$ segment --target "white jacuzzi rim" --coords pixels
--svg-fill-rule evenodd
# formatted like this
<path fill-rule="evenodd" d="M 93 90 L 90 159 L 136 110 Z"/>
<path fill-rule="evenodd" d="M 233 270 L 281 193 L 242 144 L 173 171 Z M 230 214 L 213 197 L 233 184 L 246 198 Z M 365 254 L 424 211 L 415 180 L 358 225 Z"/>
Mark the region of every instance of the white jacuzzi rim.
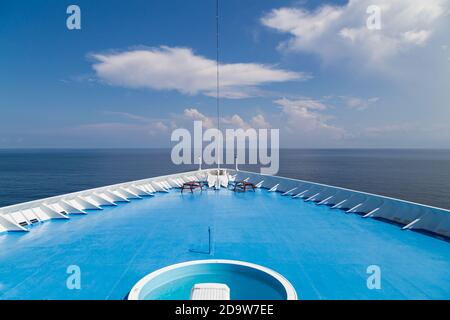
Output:
<path fill-rule="evenodd" d="M 168 271 L 187 266 L 202 264 L 227 264 L 238 265 L 248 267 L 264 272 L 268 274 L 280 282 L 283 286 L 286 292 L 286 300 L 297 300 L 298 298 L 296 291 L 292 284 L 283 276 L 279 273 L 273 270 L 263 266 L 248 262 L 236 260 L 220 259 L 205 259 L 203 260 L 196 260 L 173 264 L 154 271 L 140 279 L 133 287 L 130 292 L 128 296 L 128 300 L 140 300 L 139 296 L 144 286 L 150 281 L 162 274 Z"/>

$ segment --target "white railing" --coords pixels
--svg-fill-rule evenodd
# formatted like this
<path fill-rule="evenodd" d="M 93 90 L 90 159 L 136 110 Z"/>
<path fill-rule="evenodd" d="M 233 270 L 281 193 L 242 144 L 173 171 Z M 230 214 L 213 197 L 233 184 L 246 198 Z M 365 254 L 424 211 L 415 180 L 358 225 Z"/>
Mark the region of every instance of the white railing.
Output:
<path fill-rule="evenodd" d="M 251 172 L 237 171 L 237 180 L 246 180 L 253 183 L 257 183 L 264 179 L 262 187 L 272 191 L 276 187 L 276 192 L 281 192 L 286 195 L 291 193 L 293 198 L 301 198 L 307 201 L 312 201 L 319 205 L 327 205 L 333 208 L 340 209 L 348 213 L 354 213 L 362 215 L 364 217 L 379 218 L 395 222 L 402 226 L 405 229 L 413 229 L 422 230 L 447 237 L 450 237 L 450 210 L 440 208 L 374 194 L 312 182 L 281 177 L 264 175 Z M 292 190 L 299 191 L 294 193 Z"/>
<path fill-rule="evenodd" d="M 355 213 L 367 218 L 380 218 L 398 223 L 406 230 L 411 229 L 423 230 L 450 238 L 450 210 L 420 204 L 403 200 L 312 182 L 281 177 L 264 175 L 256 173 L 227 169 L 228 173 L 236 175 L 235 181 L 242 180 L 249 181 L 269 190 L 316 203 L 318 205 L 326 205 L 333 208 L 342 210 L 347 213 Z M 11 231 L 28 231 L 27 226 L 51 219 L 68 219 L 71 214 L 86 214 L 86 210 L 101 210 L 103 206 L 117 205 L 116 202 L 129 202 L 130 200 L 152 195 L 156 192 L 165 192 L 186 182 L 198 179 L 204 180 L 211 169 L 200 170 L 150 178 L 91 189 L 23 203 L 0 208 L 0 232 Z"/>
<path fill-rule="evenodd" d="M 101 210 L 103 206 L 114 206 L 118 202 L 128 202 L 133 199 L 137 199 L 147 196 L 152 196 L 156 192 L 167 192 L 169 188 L 177 187 L 184 181 L 188 181 L 202 178 L 205 174 L 205 170 L 181 173 L 116 184 L 72 193 L 22 203 L 0 208 L 0 232 L 11 231 L 28 231 L 27 226 L 53 219 L 69 219 L 71 214 L 86 214 L 86 210 Z"/>

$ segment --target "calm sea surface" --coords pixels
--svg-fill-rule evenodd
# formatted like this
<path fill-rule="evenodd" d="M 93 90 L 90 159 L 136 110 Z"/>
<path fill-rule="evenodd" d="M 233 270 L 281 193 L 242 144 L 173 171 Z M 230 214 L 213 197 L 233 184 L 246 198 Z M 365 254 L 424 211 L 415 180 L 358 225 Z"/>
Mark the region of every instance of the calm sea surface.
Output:
<path fill-rule="evenodd" d="M 278 175 L 328 184 L 384 195 L 450 209 L 450 150 L 303 150 L 284 149 L 280 151 L 280 169 Z M 169 149 L 119 149 L 109 150 L 0 150 L 0 207 L 13 204 L 76 191 L 122 182 L 195 169 L 197 166 L 176 166 L 171 162 Z M 258 170 L 253 166 L 240 166 L 241 169 Z"/>

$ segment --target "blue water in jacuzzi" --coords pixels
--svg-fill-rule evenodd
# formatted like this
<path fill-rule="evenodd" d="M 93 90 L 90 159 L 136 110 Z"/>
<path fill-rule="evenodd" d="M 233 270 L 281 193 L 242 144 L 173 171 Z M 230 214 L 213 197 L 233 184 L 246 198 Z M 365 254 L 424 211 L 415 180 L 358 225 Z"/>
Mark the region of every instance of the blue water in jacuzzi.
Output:
<path fill-rule="evenodd" d="M 282 284 L 276 279 L 269 274 L 259 270 L 244 266 L 230 264 L 210 263 L 212 264 L 191 265 L 168 271 L 154 278 L 144 285 L 139 298 L 143 300 L 190 300 L 191 290 L 195 284 L 202 283 L 217 283 L 226 284 L 230 289 L 230 300 L 282 300 L 286 299 L 286 292 Z"/>

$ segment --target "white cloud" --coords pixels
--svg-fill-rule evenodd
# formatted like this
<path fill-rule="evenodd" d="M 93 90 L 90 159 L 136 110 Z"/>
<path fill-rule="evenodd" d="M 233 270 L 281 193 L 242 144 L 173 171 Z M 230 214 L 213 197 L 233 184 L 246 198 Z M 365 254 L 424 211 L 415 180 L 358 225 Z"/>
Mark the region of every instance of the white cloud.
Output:
<path fill-rule="evenodd" d="M 152 118 L 127 112 L 108 111 L 103 114 L 110 115 L 120 118 L 116 121 L 106 122 L 107 121 L 84 124 L 71 128 L 69 131 L 76 134 L 88 132 L 95 135 L 112 135 L 110 136 L 123 135 L 134 137 L 157 136 L 162 137 L 170 133 L 171 129 L 183 127 L 189 130 L 192 128 L 194 121 L 202 121 L 204 129 L 217 128 L 217 118 L 214 116 L 207 116 L 194 107 L 184 109 L 183 114 L 172 114 L 166 118 Z M 247 121 L 241 116 L 237 114 L 229 116 L 224 116 L 220 118 L 221 129 L 234 128 L 241 128 L 245 129 L 252 128 L 271 128 L 270 124 L 261 114 L 257 114 Z"/>
<path fill-rule="evenodd" d="M 282 112 L 285 118 L 286 125 L 286 129 L 292 133 L 296 133 L 304 132 L 313 134 L 317 136 L 326 136 L 333 139 L 339 139 L 343 137 L 345 133 L 345 129 L 329 124 L 328 122 L 332 117 L 320 112 L 328 109 L 328 106 L 319 101 L 308 99 L 289 100 L 289 99 L 284 98 L 273 101 L 274 103 L 281 107 Z"/>
<path fill-rule="evenodd" d="M 189 120 L 196 121 L 202 121 L 203 127 L 207 128 L 207 129 L 216 127 L 216 124 L 212 118 L 208 117 L 196 109 L 194 108 L 189 108 L 184 110 L 184 117 Z"/>
<path fill-rule="evenodd" d="M 266 129 L 271 128 L 271 124 L 267 121 L 263 115 L 259 114 L 253 117 L 252 118 L 250 122 L 252 127 L 255 128 L 264 128 Z"/>
<path fill-rule="evenodd" d="M 158 121 L 154 123 L 153 128 L 156 132 L 167 132 L 169 128 L 168 126 L 161 121 Z"/>
<path fill-rule="evenodd" d="M 126 112 L 107 111 L 106 110 L 105 114 L 110 115 L 114 115 L 128 119 L 140 122 L 146 123 L 150 123 L 154 122 L 154 120 L 143 116 L 134 114 L 127 112 Z"/>
<path fill-rule="evenodd" d="M 383 62 L 403 52 L 425 45 L 437 30 L 441 27 L 448 9 L 449 0 L 378 0 L 374 2 L 370 0 L 350 0 L 346 5 L 340 6 L 325 5 L 314 11 L 310 11 L 300 8 L 283 8 L 272 10 L 260 20 L 264 25 L 283 33 L 291 34 L 291 38 L 280 45 L 280 49 L 302 52 L 310 52 L 318 54 L 327 62 L 342 58 L 358 59 L 366 64 Z M 370 5 L 377 5 L 381 10 L 381 30 L 369 30 L 366 25 L 366 21 L 369 16 L 366 11 Z"/>
<path fill-rule="evenodd" d="M 421 30 L 419 31 L 408 31 L 403 34 L 404 40 L 408 43 L 412 43 L 419 46 L 424 45 L 430 36 L 431 32 L 426 30 Z"/>
<path fill-rule="evenodd" d="M 99 78 L 112 85 L 134 88 L 149 88 L 157 90 L 175 90 L 188 95 L 203 94 L 211 96 L 216 96 L 216 65 L 215 61 L 195 54 L 188 48 L 162 46 L 158 48 L 139 49 L 122 52 L 93 54 L 92 56 L 96 61 L 92 66 Z M 279 69 L 269 65 L 253 63 L 232 63 L 220 65 L 220 80 L 222 96 L 229 98 L 245 98 L 253 95 L 258 91 L 258 87 L 265 84 L 295 80 L 303 80 L 309 78 L 306 74 Z"/>
<path fill-rule="evenodd" d="M 286 107 L 295 108 L 299 108 L 311 110 L 325 110 L 329 108 L 323 103 L 317 100 L 306 98 L 293 100 L 285 98 L 283 98 L 275 101 L 276 104 Z"/>
<path fill-rule="evenodd" d="M 92 135 L 98 136 L 103 135 L 116 135 L 120 134 L 135 135 L 149 134 L 149 128 L 140 124 L 129 123 L 117 122 L 98 122 L 94 123 L 81 124 L 70 128 L 66 131 L 76 134 L 84 134 L 88 133 Z"/>
<path fill-rule="evenodd" d="M 121 121 L 107 122 L 100 122 L 87 124 L 83 124 L 75 128 L 75 130 L 86 130 L 95 134 L 100 133 L 127 133 L 137 135 L 156 135 L 168 132 L 170 126 L 169 119 L 159 119 L 146 117 L 127 112 L 107 111 L 103 114 L 118 117 L 122 120 Z M 129 121 L 122 121 L 127 120 Z"/>
<path fill-rule="evenodd" d="M 225 117 L 221 119 L 221 123 L 236 128 L 241 128 L 246 129 L 251 127 L 248 123 L 241 118 L 242 117 L 236 114 L 235 114 L 230 117 Z"/>
<path fill-rule="evenodd" d="M 142 116 L 127 112 L 106 112 L 106 114 L 115 115 L 138 123 L 131 124 L 127 124 L 136 129 L 142 129 L 148 132 L 149 134 L 154 135 L 168 132 L 169 128 L 169 123 L 168 119 L 163 119 L 151 118 Z"/>
<path fill-rule="evenodd" d="M 419 128 L 414 124 L 402 123 L 399 123 L 395 124 L 390 124 L 378 126 L 373 126 L 364 128 L 363 132 L 366 136 L 375 137 L 383 135 L 388 135 L 392 136 L 393 133 L 406 133 L 414 129 L 418 130 Z"/>
<path fill-rule="evenodd" d="M 364 110 L 379 101 L 379 97 L 366 98 L 368 99 L 352 96 L 340 96 L 346 106 L 352 109 L 359 110 Z"/>
<path fill-rule="evenodd" d="M 248 121 L 238 114 L 234 114 L 230 116 L 222 116 L 220 119 L 220 124 L 222 129 L 231 128 L 240 128 L 244 129 L 253 128 L 270 128 L 271 125 L 265 118 L 262 114 L 258 114 L 254 116 Z M 203 127 L 207 129 L 217 127 L 217 118 L 213 116 L 208 116 L 204 114 L 195 108 L 189 108 L 184 110 L 183 117 L 177 117 L 177 125 L 180 126 L 184 125 L 189 128 L 191 127 L 192 123 L 185 123 L 186 120 L 190 122 L 194 121 L 199 120 L 203 122 Z"/>

